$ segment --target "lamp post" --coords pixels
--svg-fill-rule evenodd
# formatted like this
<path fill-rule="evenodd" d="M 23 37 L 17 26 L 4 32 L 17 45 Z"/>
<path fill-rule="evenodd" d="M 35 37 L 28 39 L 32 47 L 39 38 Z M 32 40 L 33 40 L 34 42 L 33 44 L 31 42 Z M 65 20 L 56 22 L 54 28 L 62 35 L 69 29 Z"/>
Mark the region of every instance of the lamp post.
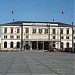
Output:
<path fill-rule="evenodd" d="M 23 42 L 23 25 L 21 25 L 21 50 L 22 52 Z"/>
<path fill-rule="evenodd" d="M 73 21 L 72 23 L 72 52 L 74 52 L 74 42 L 73 31 Z"/>
<path fill-rule="evenodd" d="M 60 29 L 60 51 L 61 49 L 61 27 Z M 62 10 L 61 14 L 63 15 L 64 13 Z"/>
<path fill-rule="evenodd" d="M 60 51 L 61 49 L 61 27 L 60 29 Z"/>
<path fill-rule="evenodd" d="M 49 51 L 50 49 L 50 24 L 48 24 L 49 30 Z"/>

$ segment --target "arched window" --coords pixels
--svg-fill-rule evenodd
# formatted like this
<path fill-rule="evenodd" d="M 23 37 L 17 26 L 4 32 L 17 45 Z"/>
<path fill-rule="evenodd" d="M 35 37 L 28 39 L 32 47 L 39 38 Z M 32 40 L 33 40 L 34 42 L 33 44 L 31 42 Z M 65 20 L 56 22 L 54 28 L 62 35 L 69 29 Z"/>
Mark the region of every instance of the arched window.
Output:
<path fill-rule="evenodd" d="M 66 48 L 69 48 L 69 42 L 66 43 Z"/>
<path fill-rule="evenodd" d="M 10 48 L 13 48 L 13 42 L 10 42 Z"/>
<path fill-rule="evenodd" d="M 20 42 L 17 42 L 17 48 L 20 48 Z"/>
<path fill-rule="evenodd" d="M 7 48 L 7 42 L 5 40 L 4 44 L 4 48 Z"/>

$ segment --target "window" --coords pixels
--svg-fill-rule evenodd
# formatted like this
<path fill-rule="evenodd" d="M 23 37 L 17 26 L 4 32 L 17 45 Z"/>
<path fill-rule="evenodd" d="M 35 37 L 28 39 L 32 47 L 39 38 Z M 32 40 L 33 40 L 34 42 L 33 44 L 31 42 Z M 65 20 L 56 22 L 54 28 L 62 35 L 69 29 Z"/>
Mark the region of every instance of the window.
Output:
<path fill-rule="evenodd" d="M 26 40 L 27 39 L 30 37 L 26 36 Z"/>
<path fill-rule="evenodd" d="M 39 33 L 41 34 L 42 33 L 42 29 L 39 29 Z"/>
<path fill-rule="evenodd" d="M 26 33 L 29 33 L 29 28 L 26 28 Z"/>
<path fill-rule="evenodd" d="M 55 41 L 53 41 L 52 46 L 55 47 Z"/>
<path fill-rule="evenodd" d="M 53 36 L 53 39 L 55 39 L 55 36 Z"/>
<path fill-rule="evenodd" d="M 7 28 L 4 28 L 4 33 L 7 33 Z"/>
<path fill-rule="evenodd" d="M 13 48 L 13 42 L 10 42 L 10 48 Z"/>
<path fill-rule="evenodd" d="M 55 44 L 53 42 L 52 46 L 55 47 Z"/>
<path fill-rule="evenodd" d="M 17 39 L 20 39 L 20 36 L 17 36 Z"/>
<path fill-rule="evenodd" d="M 19 27 L 18 29 L 17 27 L 17 33 L 21 32 L 20 31 Z"/>
<path fill-rule="evenodd" d="M 74 38 L 75 40 L 75 35 Z"/>
<path fill-rule="evenodd" d="M 13 39 L 15 37 L 12 35 L 10 35 L 10 38 Z"/>
<path fill-rule="evenodd" d="M 66 39 L 69 39 L 69 36 L 66 36 Z"/>
<path fill-rule="evenodd" d="M 11 28 L 11 33 L 13 33 L 13 28 Z"/>
<path fill-rule="evenodd" d="M 17 48 L 20 48 L 20 42 L 17 42 Z"/>
<path fill-rule="evenodd" d="M 36 28 L 35 30 L 34 28 L 32 33 L 36 33 Z"/>
<path fill-rule="evenodd" d="M 61 29 L 61 34 L 63 34 L 63 29 Z"/>
<path fill-rule="evenodd" d="M 73 30 L 73 34 L 75 34 L 75 30 Z"/>
<path fill-rule="evenodd" d="M 45 33 L 48 33 L 48 29 L 45 29 Z"/>
<path fill-rule="evenodd" d="M 69 42 L 66 43 L 66 48 L 69 48 Z"/>
<path fill-rule="evenodd" d="M 7 39 L 7 35 L 4 35 L 4 38 Z"/>
<path fill-rule="evenodd" d="M 62 37 L 61 35 L 61 39 L 64 39 L 63 35 Z"/>
<path fill-rule="evenodd" d="M 65 30 L 67 31 L 67 34 L 69 34 L 69 29 Z"/>
<path fill-rule="evenodd" d="M 4 44 L 4 48 L 7 48 L 7 42 L 5 40 Z"/>
<path fill-rule="evenodd" d="M 53 28 L 52 33 L 55 34 L 55 29 L 54 30 Z"/>

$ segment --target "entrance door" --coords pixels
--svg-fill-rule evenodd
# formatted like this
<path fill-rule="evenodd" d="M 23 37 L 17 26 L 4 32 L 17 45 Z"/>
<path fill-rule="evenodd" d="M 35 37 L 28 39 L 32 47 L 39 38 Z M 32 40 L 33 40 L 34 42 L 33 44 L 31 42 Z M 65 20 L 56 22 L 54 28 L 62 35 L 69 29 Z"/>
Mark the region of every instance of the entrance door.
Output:
<path fill-rule="evenodd" d="M 37 43 L 38 42 L 34 41 L 32 43 L 32 49 L 37 49 Z"/>
<path fill-rule="evenodd" d="M 17 48 L 20 48 L 20 42 L 17 42 Z"/>
<path fill-rule="evenodd" d="M 44 42 L 40 41 L 38 43 L 38 50 L 43 50 L 43 43 Z"/>
<path fill-rule="evenodd" d="M 44 50 L 48 50 L 49 48 L 49 42 L 45 41 L 44 44 Z"/>
<path fill-rule="evenodd" d="M 26 50 L 29 50 L 29 44 L 26 44 Z"/>

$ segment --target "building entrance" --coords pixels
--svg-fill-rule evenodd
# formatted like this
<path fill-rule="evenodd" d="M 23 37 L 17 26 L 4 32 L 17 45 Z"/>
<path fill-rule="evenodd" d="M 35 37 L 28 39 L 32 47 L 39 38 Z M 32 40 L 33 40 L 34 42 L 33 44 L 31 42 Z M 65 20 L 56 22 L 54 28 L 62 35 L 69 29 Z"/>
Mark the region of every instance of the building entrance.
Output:
<path fill-rule="evenodd" d="M 30 48 L 29 44 L 26 44 L 26 50 L 30 50 Z"/>
<path fill-rule="evenodd" d="M 43 50 L 43 43 L 44 42 L 40 41 L 38 43 L 38 50 Z"/>
<path fill-rule="evenodd" d="M 30 45 L 28 41 L 26 41 L 24 46 L 24 50 L 30 50 Z"/>
<path fill-rule="evenodd" d="M 33 49 L 38 50 L 48 50 L 49 48 L 49 42 L 47 41 L 32 41 L 32 50 L 35 50 Z"/>
<path fill-rule="evenodd" d="M 32 43 L 32 49 L 37 49 L 37 43 L 38 42 L 34 41 Z"/>
<path fill-rule="evenodd" d="M 45 41 L 44 44 L 44 50 L 48 50 L 49 48 L 49 42 Z"/>

